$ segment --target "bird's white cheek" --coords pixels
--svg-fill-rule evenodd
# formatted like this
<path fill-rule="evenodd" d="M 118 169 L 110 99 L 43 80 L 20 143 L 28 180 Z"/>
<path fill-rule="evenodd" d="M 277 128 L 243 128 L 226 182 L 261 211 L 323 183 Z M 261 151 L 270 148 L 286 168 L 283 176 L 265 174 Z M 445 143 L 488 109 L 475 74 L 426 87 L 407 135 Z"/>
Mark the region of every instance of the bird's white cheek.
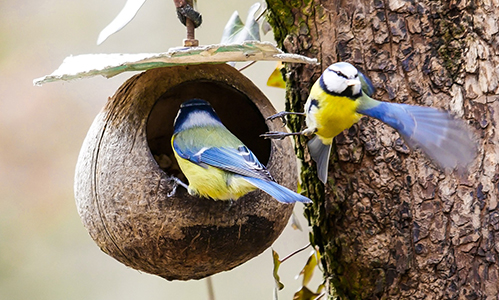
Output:
<path fill-rule="evenodd" d="M 354 86 L 353 87 L 353 94 L 356 95 L 360 93 L 361 87 L 360 85 L 356 85 Z"/>
<path fill-rule="evenodd" d="M 329 91 L 331 91 L 335 93 L 340 93 L 345 90 L 348 86 L 345 84 L 339 84 L 337 81 L 335 82 L 330 83 L 328 87 Z"/>
<path fill-rule="evenodd" d="M 315 129 L 317 126 L 315 115 L 317 113 L 318 109 L 316 106 L 311 106 L 310 109 L 306 115 L 306 122 L 307 128 L 310 128 Z"/>

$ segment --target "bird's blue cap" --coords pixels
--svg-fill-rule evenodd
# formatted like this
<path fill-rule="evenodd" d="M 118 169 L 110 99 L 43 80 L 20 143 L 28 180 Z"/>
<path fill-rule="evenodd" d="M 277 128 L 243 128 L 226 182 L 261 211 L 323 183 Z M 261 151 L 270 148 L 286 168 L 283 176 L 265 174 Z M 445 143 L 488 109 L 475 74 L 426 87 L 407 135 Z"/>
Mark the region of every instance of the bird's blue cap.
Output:
<path fill-rule="evenodd" d="M 193 106 L 207 106 L 211 108 L 211 107 L 210 103 L 204 100 L 200 99 L 192 99 L 186 101 L 181 104 L 180 108 L 183 108 Z"/>
<path fill-rule="evenodd" d="M 175 120 L 174 127 L 174 132 L 185 129 L 184 127 L 200 126 L 205 125 L 218 125 L 222 123 L 210 103 L 204 100 L 195 98 L 184 102 L 180 105 L 180 109 Z M 194 112 L 198 114 L 193 115 L 186 124 L 189 116 Z M 191 120 L 194 118 L 196 120 Z"/>

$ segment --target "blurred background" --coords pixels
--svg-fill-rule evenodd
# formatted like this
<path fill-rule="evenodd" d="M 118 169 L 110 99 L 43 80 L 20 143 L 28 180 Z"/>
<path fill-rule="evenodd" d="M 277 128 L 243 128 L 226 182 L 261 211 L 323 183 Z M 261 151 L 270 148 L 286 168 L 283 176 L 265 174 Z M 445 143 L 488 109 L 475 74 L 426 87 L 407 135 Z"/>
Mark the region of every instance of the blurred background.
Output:
<path fill-rule="evenodd" d="M 87 1 L 40 0 L 36 1 L 4 0 L 0 2 L 0 259 L 0 299 L 93 299 L 208 299 L 205 281 L 172 282 L 128 268 L 100 251 L 81 224 L 74 202 L 73 189 L 74 169 L 81 144 L 93 119 L 106 101 L 132 73 L 121 74 L 111 79 L 97 77 L 69 82 L 50 83 L 40 87 L 32 86 L 33 79 L 52 73 L 66 56 L 90 53 L 116 53 L 165 52 L 171 47 L 181 46 L 186 31 L 176 17 L 173 1 L 148 0 L 132 22 L 100 46 L 96 45 L 97 35 L 115 17 L 125 4 L 126 0 Z M 270 250 L 231 271 L 212 276 L 216 299 L 272 299 L 274 284 L 272 273 L 272 256 Z M 203 24 L 195 33 L 201 44 L 218 43 L 226 22 L 234 11 L 238 10 L 243 21 L 254 0 L 223 1 L 219 0 L 199 0 L 198 9 L 203 15 Z M 278 112 L 284 108 L 284 90 L 265 86 L 267 79 L 277 64 L 273 62 L 261 62 L 242 72 L 260 88 L 275 105 Z M 283 257 L 308 243 L 308 234 L 303 214 L 303 206 L 299 203 L 294 209 L 305 231 L 293 230 L 290 225 L 272 247 Z M 280 275 L 285 287 L 279 294 L 279 299 L 290 299 L 302 281 L 294 279 L 304 265 L 311 250 L 309 249 L 289 260 L 281 266 Z M 322 278 L 317 273 L 311 287 L 315 288 Z M 262 40 L 273 41 L 272 34 L 268 33 Z"/>

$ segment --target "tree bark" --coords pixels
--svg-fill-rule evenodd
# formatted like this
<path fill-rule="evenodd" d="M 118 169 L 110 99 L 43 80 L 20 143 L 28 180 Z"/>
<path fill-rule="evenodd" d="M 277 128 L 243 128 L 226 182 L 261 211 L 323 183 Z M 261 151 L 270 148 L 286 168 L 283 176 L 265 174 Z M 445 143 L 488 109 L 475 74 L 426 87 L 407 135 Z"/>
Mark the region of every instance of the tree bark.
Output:
<path fill-rule="evenodd" d="M 278 44 L 284 51 L 319 58 L 320 66 L 290 64 L 286 65 L 287 95 L 287 111 L 302 111 L 310 88 L 327 66 L 337 61 L 349 61 L 371 78 L 377 90 L 374 99 L 435 107 L 448 110 L 465 121 L 476 135 L 479 152 L 467 175 L 447 174 L 440 171 L 419 152 L 409 150 L 394 130 L 376 120 L 365 117 L 351 128 L 336 137 L 330 164 L 328 184 L 324 187 L 316 177 L 315 168 L 306 148 L 306 138 L 300 137 L 296 144 L 296 153 L 303 161 L 302 177 L 303 187 L 315 202 L 305 210 L 312 229 L 311 241 L 321 252 L 325 278 L 330 298 L 351 299 L 499 299 L 499 269 L 497 264 L 499 249 L 499 214 L 497 198 L 499 193 L 499 149 L 496 128 L 499 121 L 499 46 L 499 0 L 409 1 L 401 0 L 301 1 L 267 0 L 270 20 Z M 290 130 L 297 131 L 303 127 L 303 118 L 293 116 L 289 121 Z"/>

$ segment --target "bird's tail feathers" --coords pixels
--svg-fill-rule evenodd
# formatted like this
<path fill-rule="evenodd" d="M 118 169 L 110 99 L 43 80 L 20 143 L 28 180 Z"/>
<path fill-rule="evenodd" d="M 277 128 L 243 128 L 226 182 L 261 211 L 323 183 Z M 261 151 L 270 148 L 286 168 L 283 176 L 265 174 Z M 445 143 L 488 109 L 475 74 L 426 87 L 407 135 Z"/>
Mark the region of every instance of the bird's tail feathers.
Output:
<path fill-rule="evenodd" d="M 449 113 L 434 108 L 384 102 L 380 102 L 380 105 L 359 112 L 378 119 L 388 124 L 399 132 L 410 147 L 420 148 L 424 153 L 443 169 L 451 169 L 456 167 L 463 172 L 466 168 L 476 156 L 476 146 L 471 134 L 462 121 L 454 118 Z"/>
<path fill-rule="evenodd" d="M 257 178 L 249 177 L 242 177 L 247 181 L 265 192 L 273 197 L 280 202 L 287 203 L 301 202 L 304 203 L 311 203 L 312 201 L 308 198 L 304 196 L 290 190 L 284 187 L 273 181 L 269 181 Z"/>
<path fill-rule="evenodd" d="M 314 136 L 308 143 L 308 147 L 310 154 L 312 158 L 317 164 L 317 168 L 318 178 L 325 184 L 327 180 L 328 174 L 329 159 L 331 150 L 331 144 L 328 145 L 324 144 L 318 136 Z"/>

